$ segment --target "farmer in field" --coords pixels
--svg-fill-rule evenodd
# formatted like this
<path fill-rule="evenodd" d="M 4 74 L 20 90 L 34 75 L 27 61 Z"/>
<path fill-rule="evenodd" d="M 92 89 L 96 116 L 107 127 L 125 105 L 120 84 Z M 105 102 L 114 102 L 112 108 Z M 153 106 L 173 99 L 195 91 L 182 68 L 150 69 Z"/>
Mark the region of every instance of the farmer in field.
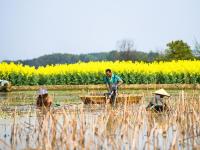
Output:
<path fill-rule="evenodd" d="M 159 112 L 168 110 L 168 107 L 164 101 L 164 97 L 170 97 L 170 93 L 169 95 L 164 89 L 161 89 L 156 91 L 152 94 L 155 94 L 154 98 L 152 99 L 146 108 L 146 110 L 154 110 Z"/>
<path fill-rule="evenodd" d="M 110 100 L 112 105 L 115 105 L 117 93 L 118 88 L 123 82 L 123 80 L 117 75 L 113 73 L 112 73 L 111 69 L 106 69 L 105 73 L 106 73 L 105 81 L 108 92 L 107 95 Z"/>
<path fill-rule="evenodd" d="M 0 80 L 0 91 L 11 91 L 11 83 L 9 81 L 5 80 Z"/>
<path fill-rule="evenodd" d="M 40 89 L 38 93 L 38 95 L 36 104 L 39 108 L 40 107 L 44 106 L 48 108 L 52 105 L 52 98 L 48 95 L 48 91 L 45 89 Z"/>

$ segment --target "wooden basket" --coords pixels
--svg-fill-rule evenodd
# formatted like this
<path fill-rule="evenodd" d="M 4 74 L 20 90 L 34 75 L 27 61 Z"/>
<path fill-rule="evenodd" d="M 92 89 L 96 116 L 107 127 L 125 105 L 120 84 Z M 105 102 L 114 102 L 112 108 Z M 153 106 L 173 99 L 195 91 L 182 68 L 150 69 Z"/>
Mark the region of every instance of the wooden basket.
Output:
<path fill-rule="evenodd" d="M 134 95 L 120 94 L 122 95 L 118 95 L 116 99 L 116 103 L 136 104 L 140 102 L 142 98 L 142 96 L 138 95 Z M 106 104 L 107 99 L 106 98 L 106 97 L 102 95 L 103 96 L 97 95 L 87 95 L 85 96 L 80 96 L 80 97 L 84 104 Z"/>

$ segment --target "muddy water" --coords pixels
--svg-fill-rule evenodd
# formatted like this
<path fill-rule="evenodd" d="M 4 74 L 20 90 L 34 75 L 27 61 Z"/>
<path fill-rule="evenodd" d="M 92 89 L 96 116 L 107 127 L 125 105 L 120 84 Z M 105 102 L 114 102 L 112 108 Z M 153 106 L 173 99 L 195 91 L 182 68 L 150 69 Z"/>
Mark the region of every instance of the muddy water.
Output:
<path fill-rule="evenodd" d="M 133 105 L 126 108 L 128 111 L 128 117 L 127 121 L 124 121 L 124 106 L 119 106 L 117 109 L 117 113 L 114 111 L 110 111 L 106 114 L 107 108 L 103 106 L 83 106 L 78 96 L 89 93 L 100 93 L 105 91 L 71 91 L 50 91 L 49 94 L 54 98 L 54 104 L 58 104 L 61 106 L 53 105 L 52 109 L 54 117 L 58 117 L 57 122 L 62 125 L 64 124 L 64 118 L 62 113 L 62 109 L 69 111 L 67 114 L 68 120 L 68 125 L 66 125 L 66 132 L 70 135 L 73 129 L 69 124 L 76 119 L 77 130 L 81 128 L 83 122 L 80 118 L 80 114 L 84 114 L 84 122 L 86 125 L 86 131 L 84 137 L 84 145 L 90 149 L 135 149 L 133 148 L 142 149 L 155 149 L 155 147 L 159 149 L 169 149 L 173 142 L 175 136 L 180 137 L 175 140 L 176 148 L 181 149 L 194 149 L 194 144 L 198 147 L 200 140 L 198 136 L 192 139 L 190 131 L 183 136 L 181 136 L 181 132 L 175 133 L 178 129 L 178 125 L 175 124 L 167 125 L 166 133 L 162 134 L 169 118 L 168 114 L 162 114 L 151 116 L 150 120 L 147 113 L 136 114 L 138 111 L 145 108 L 147 102 L 151 97 L 152 91 L 122 91 L 125 93 L 134 93 L 144 95 L 144 103 L 139 105 Z M 41 120 L 43 120 L 43 115 L 41 115 L 41 110 L 37 110 L 35 106 L 35 99 L 38 93 L 34 91 L 17 91 L 19 92 L 4 93 L 0 93 L 0 149 L 13 149 L 36 148 L 40 147 L 48 149 L 48 147 L 44 147 L 44 141 L 37 140 L 42 136 L 38 129 L 41 127 Z M 52 148 L 57 149 L 64 149 L 66 148 L 65 144 L 68 143 L 70 149 L 74 149 L 73 145 L 77 145 L 77 143 L 69 138 L 68 142 L 62 143 L 59 139 L 62 132 L 58 124 L 57 128 L 57 133 L 56 137 L 57 141 Z M 172 96 L 171 100 L 177 100 L 179 95 L 181 94 L 181 91 L 168 91 Z M 195 97 L 198 97 L 200 91 L 185 91 L 185 94 Z M 136 115 L 141 115 L 141 123 L 136 120 Z M 49 123 L 47 127 L 52 128 L 52 121 L 47 119 Z M 196 132 L 199 133 L 199 127 L 195 127 Z M 53 134 L 49 131 L 49 140 Z M 98 128 L 98 133 L 94 133 Z M 77 139 L 80 134 L 77 133 Z M 81 149 L 78 145 L 76 148 Z M 105 122 L 105 118 L 109 116 Z M 102 121 L 102 124 L 98 123 Z M 151 124 L 155 124 L 152 127 Z"/>

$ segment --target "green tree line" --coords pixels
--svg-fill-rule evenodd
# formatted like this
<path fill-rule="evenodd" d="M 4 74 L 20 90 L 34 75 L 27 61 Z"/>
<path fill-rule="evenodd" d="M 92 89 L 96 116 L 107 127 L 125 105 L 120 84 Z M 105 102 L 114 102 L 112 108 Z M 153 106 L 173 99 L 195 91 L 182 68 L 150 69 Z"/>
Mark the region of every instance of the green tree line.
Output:
<path fill-rule="evenodd" d="M 48 55 L 46 55 L 36 58 L 28 60 L 18 60 L 14 62 L 17 63 L 21 63 L 25 65 L 36 66 L 34 67 L 43 66 L 54 64 L 62 64 L 66 63 L 71 64 L 76 63 L 80 61 L 84 62 L 95 61 L 114 61 L 118 60 L 123 61 L 121 60 L 140 61 L 148 62 L 159 61 L 165 61 L 178 60 L 199 59 L 200 57 L 200 45 L 197 41 L 195 44 L 195 50 L 192 50 L 190 46 L 185 42 L 181 40 L 172 41 L 166 44 L 167 48 L 162 52 L 156 52 L 152 51 L 148 52 L 139 51 L 134 49 L 134 45 L 133 41 L 127 40 L 123 40 L 119 42 L 118 50 L 115 50 L 108 52 L 91 53 L 85 54 L 66 54 L 56 53 Z M 9 60 L 6 61 L 9 62 Z"/>

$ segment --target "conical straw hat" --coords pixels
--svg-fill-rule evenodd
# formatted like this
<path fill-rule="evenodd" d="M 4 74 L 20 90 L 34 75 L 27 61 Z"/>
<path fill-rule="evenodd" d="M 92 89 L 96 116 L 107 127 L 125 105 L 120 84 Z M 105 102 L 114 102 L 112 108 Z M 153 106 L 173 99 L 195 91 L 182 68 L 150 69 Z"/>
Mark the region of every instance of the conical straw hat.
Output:
<path fill-rule="evenodd" d="M 153 94 L 157 94 L 166 96 L 170 96 L 169 92 L 168 94 L 164 89 L 160 89 L 154 92 L 153 93 Z"/>

